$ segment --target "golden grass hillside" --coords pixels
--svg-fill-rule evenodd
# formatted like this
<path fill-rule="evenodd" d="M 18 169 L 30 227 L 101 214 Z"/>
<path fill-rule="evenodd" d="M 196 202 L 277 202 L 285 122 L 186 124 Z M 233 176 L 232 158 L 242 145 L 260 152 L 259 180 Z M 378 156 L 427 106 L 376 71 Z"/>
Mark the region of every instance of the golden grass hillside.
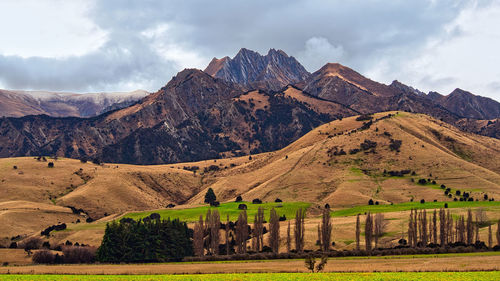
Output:
<path fill-rule="evenodd" d="M 401 112 L 374 113 L 371 126 L 360 129 L 367 120 L 358 121 L 353 117 L 337 120 L 319 127 L 288 146 L 278 151 L 249 156 L 167 165 L 142 166 L 117 164 L 96 165 L 71 159 L 49 159 L 45 162 L 29 157 L 0 159 L 0 210 L 1 238 L 22 234 L 27 235 L 33 234 L 53 224 L 61 222 L 70 223 L 86 217 L 73 214 L 67 206 L 73 206 L 84 210 L 93 218 L 119 214 L 130 211 L 161 209 L 172 203 L 182 208 L 195 206 L 201 204 L 207 188 L 212 187 L 220 201 L 231 201 L 240 194 L 246 202 L 256 198 L 271 202 L 278 198 L 287 201 L 309 202 L 316 206 L 329 203 L 335 210 L 360 205 L 366 205 L 370 198 L 383 204 L 408 202 L 412 200 L 439 201 L 454 200 L 444 195 L 439 185 L 444 184 L 452 189 L 470 192 L 472 197 L 482 200 L 485 193 L 491 198 L 500 199 L 500 140 L 465 133 L 452 126 L 424 115 Z M 70 237 L 81 242 L 90 239 L 93 245 L 98 243 L 103 230 L 101 226 L 93 228 L 93 224 L 82 224 L 76 227 L 79 231 L 57 234 L 60 240 Z M 366 139 L 376 144 L 375 148 L 351 154 L 350 150 L 359 149 Z M 401 177 L 389 176 L 388 171 L 410 170 L 414 172 Z M 429 179 L 437 184 L 420 185 L 416 182 L 422 178 Z M 391 140 L 401 141 L 401 146 L 396 150 L 390 148 Z M 47 168 L 48 162 L 54 162 L 54 168 Z"/>

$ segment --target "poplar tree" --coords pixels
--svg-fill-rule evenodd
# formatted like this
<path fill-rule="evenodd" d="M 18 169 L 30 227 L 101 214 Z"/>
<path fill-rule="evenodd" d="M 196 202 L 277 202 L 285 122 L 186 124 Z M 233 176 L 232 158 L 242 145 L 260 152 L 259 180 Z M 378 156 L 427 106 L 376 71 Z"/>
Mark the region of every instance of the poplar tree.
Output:
<path fill-rule="evenodd" d="M 199 220 L 195 225 L 194 229 L 193 238 L 193 246 L 195 255 L 199 256 L 203 256 L 204 252 L 204 232 L 203 217 L 204 216 L 200 215 Z"/>
<path fill-rule="evenodd" d="M 467 231 L 467 244 L 469 244 L 469 245 L 473 243 L 473 233 L 474 235 L 473 229 L 472 214 L 471 209 L 468 209 L 467 220 L 467 227 L 466 225 Z"/>
<path fill-rule="evenodd" d="M 247 218 L 247 214 L 245 210 L 242 210 L 239 215 L 238 220 L 236 224 L 236 238 L 237 252 L 238 254 L 242 254 L 246 253 L 247 247 L 246 248 L 247 240 L 249 235 L 248 230 Z"/>
<path fill-rule="evenodd" d="M 230 243 L 229 239 L 230 235 L 230 228 L 229 226 L 230 222 L 229 218 L 229 214 L 227 214 L 227 218 L 225 228 L 225 233 L 226 251 L 226 255 L 230 255 Z"/>
<path fill-rule="evenodd" d="M 269 243 L 271 250 L 272 248 L 273 253 L 278 253 L 279 249 L 280 237 L 280 229 L 279 216 L 274 208 L 272 208 L 270 212 L 269 233 Z"/>
<path fill-rule="evenodd" d="M 433 243 L 436 244 L 437 244 L 437 214 L 436 210 L 434 210 L 433 215 L 432 224 L 433 222 L 432 231 Z"/>
<path fill-rule="evenodd" d="M 488 225 L 488 247 L 491 248 L 492 248 L 492 230 L 491 225 Z"/>
<path fill-rule="evenodd" d="M 291 251 L 291 230 L 290 221 L 288 221 L 287 233 L 287 237 L 286 242 L 287 252 L 290 253 Z"/>
<path fill-rule="evenodd" d="M 331 218 L 330 213 L 330 209 L 326 207 L 323 211 L 321 227 L 320 235 L 320 239 L 321 249 L 325 252 L 329 251 L 330 249 L 332 230 Z"/>
<path fill-rule="evenodd" d="M 356 250 L 360 251 L 360 232 L 361 234 L 360 227 L 360 215 L 358 212 L 356 220 L 356 228 L 355 232 L 356 238 Z"/>
<path fill-rule="evenodd" d="M 365 243 L 366 251 L 370 252 L 372 248 L 372 242 L 373 224 L 372 217 L 370 213 L 370 212 L 367 213 L 365 224 Z"/>
<path fill-rule="evenodd" d="M 301 209 L 303 208 L 299 208 L 296 212 L 295 223 L 294 234 L 295 242 L 295 246 L 296 250 L 298 253 L 302 253 L 304 249 L 304 224 L 305 212 Z"/>

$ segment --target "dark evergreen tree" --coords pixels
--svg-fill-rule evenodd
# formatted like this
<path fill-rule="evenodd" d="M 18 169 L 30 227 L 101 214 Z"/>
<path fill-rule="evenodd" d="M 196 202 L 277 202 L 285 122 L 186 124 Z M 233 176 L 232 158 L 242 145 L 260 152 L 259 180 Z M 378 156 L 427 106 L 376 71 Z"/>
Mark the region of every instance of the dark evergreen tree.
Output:
<path fill-rule="evenodd" d="M 212 203 L 216 201 L 216 196 L 212 188 L 210 188 L 206 191 L 208 192 L 205 194 L 204 202 L 208 204 L 214 204 Z"/>

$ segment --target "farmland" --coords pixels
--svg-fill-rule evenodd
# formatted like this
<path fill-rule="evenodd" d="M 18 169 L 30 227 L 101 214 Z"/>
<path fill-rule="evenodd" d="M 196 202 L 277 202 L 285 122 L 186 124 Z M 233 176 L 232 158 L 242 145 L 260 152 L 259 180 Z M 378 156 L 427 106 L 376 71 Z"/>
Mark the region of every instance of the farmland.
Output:
<path fill-rule="evenodd" d="M 169 217 L 173 219 L 178 217 L 181 221 L 192 222 L 197 221 L 200 215 L 204 216 L 209 208 L 216 210 L 220 213 L 222 221 L 226 219 L 227 215 L 229 215 L 230 220 L 235 221 L 241 211 L 238 207 L 241 203 L 247 205 L 247 214 L 249 218 L 249 221 L 253 222 L 253 218 L 259 207 L 263 207 L 266 220 L 269 218 L 269 211 L 273 208 L 275 208 L 280 216 L 284 215 L 288 218 L 294 218 L 296 211 L 300 208 L 306 210 L 312 204 L 301 202 L 294 202 L 272 203 L 253 204 L 250 202 L 230 202 L 228 203 L 222 203 L 218 208 L 212 208 L 207 205 L 193 208 L 175 209 L 164 209 L 151 211 L 130 213 L 126 214 L 124 217 L 135 219 L 143 218 L 148 216 L 152 213 L 158 213 L 164 219 Z"/>
<path fill-rule="evenodd" d="M 179 275 L 138 275 L 134 276 L 112 275 L 105 276 L 101 275 L 6 275 L 2 280 L 59 280 L 63 281 L 84 280 L 136 280 L 140 281 L 153 280 L 245 280 L 351 280 L 355 281 L 370 280 L 427 280 L 431 281 L 436 280 L 498 280 L 500 277 L 500 271 L 494 271 L 490 272 L 412 272 L 376 273 L 271 273 L 249 274 L 221 274 Z"/>

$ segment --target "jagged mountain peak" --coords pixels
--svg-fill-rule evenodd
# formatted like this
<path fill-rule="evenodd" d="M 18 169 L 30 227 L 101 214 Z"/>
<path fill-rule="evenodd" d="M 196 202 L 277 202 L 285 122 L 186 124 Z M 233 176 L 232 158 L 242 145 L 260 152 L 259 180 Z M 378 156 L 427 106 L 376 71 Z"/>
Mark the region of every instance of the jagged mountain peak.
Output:
<path fill-rule="evenodd" d="M 266 55 L 262 55 L 255 51 L 243 48 L 231 59 L 227 57 L 222 59 L 218 59 L 214 58 L 205 70 L 209 74 L 214 77 L 220 78 L 226 81 L 243 85 L 248 89 L 256 88 L 270 90 L 278 90 L 287 85 L 299 82 L 304 80 L 311 74 L 293 57 L 287 55 L 283 50 L 270 49 Z"/>

